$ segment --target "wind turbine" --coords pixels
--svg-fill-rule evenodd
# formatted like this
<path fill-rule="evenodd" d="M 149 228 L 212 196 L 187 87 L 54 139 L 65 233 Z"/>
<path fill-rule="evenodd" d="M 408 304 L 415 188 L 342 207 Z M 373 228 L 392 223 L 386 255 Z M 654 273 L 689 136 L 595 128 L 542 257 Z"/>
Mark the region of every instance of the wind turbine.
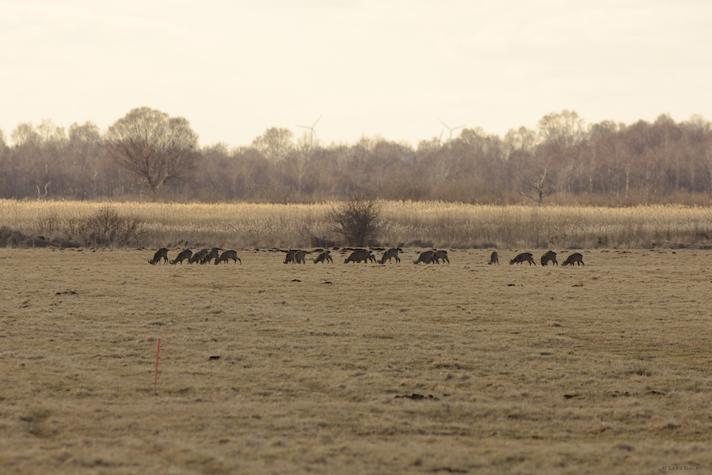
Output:
<path fill-rule="evenodd" d="M 454 127 L 449 126 L 448 124 L 441 120 L 440 121 L 449 131 L 449 140 L 452 140 L 453 136 L 453 132 L 457 130 L 465 127 L 465 125 L 461 125 Z"/>
<path fill-rule="evenodd" d="M 309 147 L 311 148 L 313 145 L 315 133 L 315 127 L 322 117 L 323 116 L 319 116 L 312 124 L 311 126 L 303 125 L 297 125 L 297 127 L 309 130 L 310 132 L 310 138 Z"/>

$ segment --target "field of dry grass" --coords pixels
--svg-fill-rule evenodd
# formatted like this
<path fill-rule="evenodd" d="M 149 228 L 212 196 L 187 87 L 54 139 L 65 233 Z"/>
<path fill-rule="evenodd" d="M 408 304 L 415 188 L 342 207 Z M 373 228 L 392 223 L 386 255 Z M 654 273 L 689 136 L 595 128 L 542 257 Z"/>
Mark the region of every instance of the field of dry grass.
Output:
<path fill-rule="evenodd" d="M 0 250 L 0 375 L 0 465 L 4 474 L 260 473 L 572 473 L 631 474 L 689 469 L 703 474 L 712 471 L 712 416 L 709 411 L 712 328 L 708 297 L 712 280 L 712 255 L 707 251 L 586 251 L 586 267 L 486 266 L 487 251 L 452 251 L 450 265 L 414 266 L 412 248 L 400 265 L 282 265 L 281 254 L 242 251 L 243 265 L 193 266 L 147 265 L 148 251 Z M 162 341 L 161 375 L 156 394 L 153 384 L 155 338 Z"/>
<path fill-rule="evenodd" d="M 441 247 L 480 248 L 484 247 L 633 248 L 703 246 L 712 246 L 712 209 L 707 207 L 645 206 L 622 208 L 553 206 L 548 207 L 471 205 L 458 203 L 431 202 L 382 202 L 383 229 L 380 238 L 386 244 L 421 242 Z M 192 246 L 217 245 L 235 247 L 308 246 L 312 235 L 332 237 L 327 215 L 336 203 L 308 204 L 194 204 L 125 202 L 110 204 L 123 215 L 136 216 L 143 221 L 144 237 L 135 245 L 158 247 L 188 241 Z M 108 203 L 68 201 L 24 201 L 0 200 L 0 225 L 34 234 L 50 235 L 64 235 L 67 221 L 87 217 Z"/>

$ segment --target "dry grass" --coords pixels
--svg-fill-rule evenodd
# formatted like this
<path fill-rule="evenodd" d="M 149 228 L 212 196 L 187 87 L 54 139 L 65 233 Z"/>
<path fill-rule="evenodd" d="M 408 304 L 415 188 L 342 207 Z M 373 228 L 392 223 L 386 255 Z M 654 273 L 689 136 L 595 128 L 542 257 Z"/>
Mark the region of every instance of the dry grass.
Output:
<path fill-rule="evenodd" d="M 380 239 L 387 244 L 409 243 L 420 241 L 442 247 L 476 248 L 480 247 L 551 247 L 560 248 L 629 247 L 633 248 L 703 246 L 712 244 L 712 209 L 704 207 L 658 206 L 643 206 L 630 208 L 497 206 L 436 202 L 383 202 L 382 207 L 384 224 Z M 172 245 L 184 241 L 194 245 L 220 245 L 236 247 L 307 246 L 311 236 L 329 235 L 328 213 L 335 203 L 311 204 L 180 204 L 123 202 L 112 204 L 121 214 L 135 216 L 144 221 L 145 236 L 142 246 Z M 68 220 L 87 217 L 107 203 L 63 201 L 22 201 L 0 200 L 0 224 L 31 233 L 61 234 Z"/>
<path fill-rule="evenodd" d="M 712 254 L 702 251 L 586 251 L 586 268 L 552 268 L 486 265 L 487 251 L 454 251 L 451 265 L 413 266 L 411 249 L 401 265 L 281 265 L 281 254 L 242 252 L 243 266 L 149 266 L 146 251 L 1 250 L 0 359 L 0 465 L 6 474 L 253 473 L 591 473 L 612 474 L 657 473 L 670 466 L 698 467 L 700 473 L 711 471 L 709 398 L 712 330 L 707 296 L 712 282 Z M 157 394 L 153 390 L 153 351 L 158 335 L 162 340 L 162 372 Z M 416 393 L 434 397 L 419 401 L 396 397 Z"/>

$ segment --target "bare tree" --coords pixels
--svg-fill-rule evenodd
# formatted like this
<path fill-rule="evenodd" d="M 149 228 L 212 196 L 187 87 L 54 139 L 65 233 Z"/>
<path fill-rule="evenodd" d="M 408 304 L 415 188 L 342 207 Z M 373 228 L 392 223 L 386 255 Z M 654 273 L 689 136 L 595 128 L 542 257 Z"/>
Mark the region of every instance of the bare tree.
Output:
<path fill-rule="evenodd" d="M 49 185 L 51 184 L 51 181 L 47 181 L 49 182 L 44 183 L 43 187 L 40 186 L 40 184 L 35 184 L 35 188 L 37 196 L 37 200 L 40 201 L 46 198 L 47 198 Z"/>
<path fill-rule="evenodd" d="M 30 123 L 19 123 L 13 131 L 11 135 L 11 139 L 14 146 L 21 146 L 27 144 L 37 144 L 41 142 L 40 135 L 36 131 L 34 126 Z"/>
<path fill-rule="evenodd" d="M 381 138 L 363 138 L 356 143 L 324 145 L 308 140 L 300 144 L 287 129 L 269 129 L 248 146 L 230 149 L 222 145 L 197 149 L 195 136 L 184 119 L 172 119 L 158 111 L 137 108 L 120 121 L 105 135 L 93 124 L 73 124 L 65 129 L 48 121 L 20 124 L 0 140 L 0 198 L 67 198 L 90 199 L 135 196 L 141 192 L 159 194 L 170 186 L 171 197 L 206 201 L 227 200 L 316 201 L 347 198 L 355 194 L 383 199 L 443 200 L 503 204 L 554 200 L 558 203 L 623 204 L 670 202 L 696 204 L 712 202 L 712 123 L 698 116 L 680 124 L 663 115 L 654 122 L 639 121 L 631 124 L 600 122 L 587 127 L 575 113 L 566 111 L 545 115 L 536 129 L 512 129 L 503 137 L 486 134 L 477 129 L 464 129 L 458 137 L 443 143 L 436 139 L 420 142 L 417 148 Z M 191 178 L 178 183 L 171 181 L 187 175 Z M 193 173 L 192 167 L 200 163 L 200 173 Z"/>
<path fill-rule="evenodd" d="M 550 160 L 548 160 L 538 169 L 537 174 L 523 182 L 524 190 L 520 190 L 521 195 L 537 203 L 537 205 L 542 205 L 545 197 L 555 192 L 554 191 L 550 177 Z"/>
<path fill-rule="evenodd" d="M 542 141 L 551 143 L 562 149 L 570 147 L 581 141 L 585 138 L 585 129 L 583 121 L 575 111 L 564 110 L 558 113 L 551 113 L 542 117 L 538 123 L 539 131 Z"/>
<path fill-rule="evenodd" d="M 272 127 L 267 129 L 262 135 L 253 140 L 252 145 L 263 154 L 265 158 L 273 162 L 283 160 L 294 148 L 292 132 L 289 129 Z"/>
<path fill-rule="evenodd" d="M 197 136 L 186 119 L 181 117 L 169 117 L 166 113 L 145 107 L 133 109 L 109 128 L 106 139 L 107 144 L 118 164 L 145 180 L 155 199 L 158 191 L 167 181 L 185 177 L 192 167 L 197 147 Z"/>

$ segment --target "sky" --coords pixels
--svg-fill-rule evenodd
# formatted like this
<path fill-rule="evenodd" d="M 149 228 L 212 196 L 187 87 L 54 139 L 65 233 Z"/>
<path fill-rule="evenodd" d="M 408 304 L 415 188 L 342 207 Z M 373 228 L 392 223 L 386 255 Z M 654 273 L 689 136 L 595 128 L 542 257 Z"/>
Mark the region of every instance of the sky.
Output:
<path fill-rule="evenodd" d="M 74 122 L 93 121 L 104 130 L 134 107 L 147 106 L 188 119 L 204 146 L 220 142 L 230 146 L 246 145 L 270 126 L 289 128 L 298 136 L 320 116 L 315 132 L 321 143 L 354 142 L 366 135 L 413 143 L 442 134 L 443 125 L 477 127 L 498 135 L 518 126 L 535 127 L 542 115 L 564 109 L 574 110 L 588 122 L 652 120 L 664 113 L 683 121 L 696 114 L 712 120 L 712 2 L 704 0 L 576 1 L 358 0 L 217 0 L 193 1 L 0 0 L 0 128 L 7 138 L 18 123 L 50 120 L 65 127 Z"/>

